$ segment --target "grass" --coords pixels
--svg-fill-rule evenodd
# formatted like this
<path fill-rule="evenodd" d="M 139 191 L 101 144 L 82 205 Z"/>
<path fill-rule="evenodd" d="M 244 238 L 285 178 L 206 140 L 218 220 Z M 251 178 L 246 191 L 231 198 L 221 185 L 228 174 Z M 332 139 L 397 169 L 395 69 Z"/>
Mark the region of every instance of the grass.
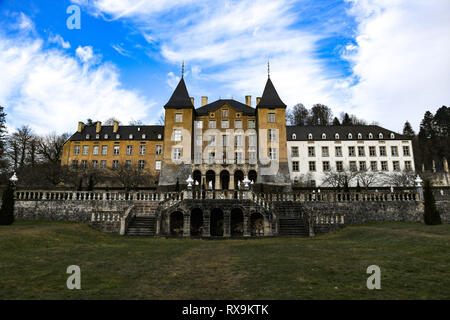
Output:
<path fill-rule="evenodd" d="M 310 238 L 279 238 L 244 240 L 212 241 L 181 239 L 132 238 L 100 233 L 83 224 L 60 222 L 28 221 L 17 221 L 13 226 L 0 226 L 0 299 L 450 299 L 450 225 L 428 226 L 417 223 L 381 223 L 347 227 L 338 233 Z M 66 285 L 66 268 L 73 264 L 81 266 L 81 290 L 67 290 Z M 366 285 L 366 268 L 373 264 L 381 267 L 381 290 L 367 290 Z"/>

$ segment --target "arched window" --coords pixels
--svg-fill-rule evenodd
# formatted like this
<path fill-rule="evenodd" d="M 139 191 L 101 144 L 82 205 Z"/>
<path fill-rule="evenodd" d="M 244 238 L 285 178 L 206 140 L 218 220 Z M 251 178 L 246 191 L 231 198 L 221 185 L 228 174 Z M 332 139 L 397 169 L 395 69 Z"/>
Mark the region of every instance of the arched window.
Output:
<path fill-rule="evenodd" d="M 368 137 L 369 135 L 369 139 L 373 139 L 373 134 L 371 133 L 369 133 Z"/>
<path fill-rule="evenodd" d="M 129 139 L 133 139 L 133 135 L 131 133 L 129 136 Z"/>
<path fill-rule="evenodd" d="M 322 139 L 326 139 L 326 134 L 324 133 L 322 133 Z"/>
<path fill-rule="evenodd" d="M 348 139 L 352 139 L 353 138 L 351 133 L 348 134 Z"/>
<path fill-rule="evenodd" d="M 145 139 L 146 137 L 146 135 L 144 134 L 142 134 L 142 139 Z"/>
<path fill-rule="evenodd" d="M 394 139 L 395 137 L 394 133 L 391 133 L 390 136 L 391 139 Z"/>
<path fill-rule="evenodd" d="M 337 133 L 335 133 L 335 139 L 339 140 L 339 134 Z"/>
<path fill-rule="evenodd" d="M 100 135 L 98 134 L 96 134 L 96 139 L 99 139 L 100 137 Z"/>
<path fill-rule="evenodd" d="M 379 133 L 379 139 L 383 139 L 383 134 L 381 133 Z"/>
<path fill-rule="evenodd" d="M 362 134 L 360 133 L 358 133 L 358 139 L 361 140 L 362 138 Z"/>
<path fill-rule="evenodd" d="M 120 134 L 116 134 L 116 139 L 120 139 Z"/>
<path fill-rule="evenodd" d="M 292 135 L 292 139 L 295 140 L 296 140 L 296 135 L 294 132 Z"/>
<path fill-rule="evenodd" d="M 310 132 L 308 135 L 308 139 L 311 140 L 313 139 L 313 136 Z"/>
<path fill-rule="evenodd" d="M 90 135 L 88 133 L 86 136 L 86 139 L 90 139 Z"/>
<path fill-rule="evenodd" d="M 162 136 L 160 135 L 162 134 L 158 134 L 158 139 L 161 139 Z"/>
<path fill-rule="evenodd" d="M 104 139 L 108 139 L 108 134 L 105 134 L 104 137 Z"/>

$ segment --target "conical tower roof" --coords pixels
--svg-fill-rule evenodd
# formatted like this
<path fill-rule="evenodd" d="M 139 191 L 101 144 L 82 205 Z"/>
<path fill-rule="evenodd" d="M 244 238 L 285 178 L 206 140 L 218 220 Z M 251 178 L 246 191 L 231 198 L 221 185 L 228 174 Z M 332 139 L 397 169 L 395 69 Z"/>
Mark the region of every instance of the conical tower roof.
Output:
<path fill-rule="evenodd" d="M 164 107 L 165 108 L 194 108 L 194 107 L 189 96 L 183 77 L 182 77 L 171 97 L 167 103 Z"/>
<path fill-rule="evenodd" d="M 270 78 L 271 77 L 269 77 L 266 83 L 266 85 L 263 94 L 259 103 L 256 108 L 265 107 L 281 107 L 286 108 L 286 106 L 280 98 Z"/>

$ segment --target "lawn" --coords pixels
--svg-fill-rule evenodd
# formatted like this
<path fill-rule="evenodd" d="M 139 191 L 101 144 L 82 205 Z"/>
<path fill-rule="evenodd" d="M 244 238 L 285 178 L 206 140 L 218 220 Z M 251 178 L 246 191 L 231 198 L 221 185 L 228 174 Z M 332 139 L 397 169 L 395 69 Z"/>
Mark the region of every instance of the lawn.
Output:
<path fill-rule="evenodd" d="M 280 238 L 216 241 L 176 239 L 132 238 L 100 233 L 92 229 L 86 224 L 35 221 L 31 222 L 17 221 L 13 226 L 0 226 L 0 299 L 450 299 L 450 225 L 428 226 L 417 223 L 381 223 L 347 227 L 338 233 L 310 238 Z M 381 290 L 367 290 L 366 285 L 366 267 L 374 264 L 381 268 Z M 81 269 L 81 290 L 67 290 L 66 285 L 68 265 L 78 265 Z"/>

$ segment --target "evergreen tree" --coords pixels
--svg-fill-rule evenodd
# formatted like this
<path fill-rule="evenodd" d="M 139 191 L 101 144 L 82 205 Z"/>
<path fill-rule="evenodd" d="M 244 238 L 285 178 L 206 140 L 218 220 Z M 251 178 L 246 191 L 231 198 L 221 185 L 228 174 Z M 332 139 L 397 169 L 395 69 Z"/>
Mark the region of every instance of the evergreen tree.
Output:
<path fill-rule="evenodd" d="M 434 125 L 434 119 L 433 115 L 430 111 L 426 111 L 426 112 L 422 121 L 420 125 L 419 137 L 422 139 L 429 139 L 434 137 L 435 136 Z"/>
<path fill-rule="evenodd" d="M 311 109 L 311 114 L 308 125 L 329 125 L 331 121 L 332 117 L 332 113 L 331 109 L 327 106 L 322 104 L 315 104 Z"/>
<path fill-rule="evenodd" d="M 403 131 L 403 135 L 410 137 L 414 137 L 415 135 L 415 133 L 410 123 L 408 122 L 410 121 L 406 121 L 404 125 Z"/>
<path fill-rule="evenodd" d="M 9 182 L 8 186 L 4 192 L 3 193 L 2 203 L 0 211 L 0 225 L 11 225 L 14 221 L 14 187 L 12 182 Z"/>
<path fill-rule="evenodd" d="M 6 125 L 6 112 L 5 114 L 4 109 L 1 105 L 0 108 L 0 171 L 5 169 L 8 166 L 8 162 L 5 157 L 6 141 L 7 132 Z"/>
<path fill-rule="evenodd" d="M 434 116 L 434 121 L 436 129 L 436 133 L 438 136 L 445 137 L 449 137 L 450 131 L 450 108 L 446 107 L 447 106 L 443 106 L 437 110 Z"/>
<path fill-rule="evenodd" d="M 288 124 L 298 126 L 305 126 L 309 120 L 308 120 L 310 116 L 309 110 L 302 104 L 301 103 L 294 105 L 294 106 L 291 111 L 287 111 L 286 115 L 286 119 L 288 123 Z"/>
<path fill-rule="evenodd" d="M 342 122 L 341 122 L 343 126 L 348 126 L 353 124 L 351 119 L 348 113 L 345 113 L 343 117 Z"/>
<path fill-rule="evenodd" d="M 341 124 L 338 118 L 336 117 L 335 117 L 332 124 L 335 126 L 337 126 L 341 125 Z"/>
<path fill-rule="evenodd" d="M 424 183 L 424 220 L 425 224 L 430 225 L 435 225 L 442 224 L 442 222 L 438 211 L 437 210 L 434 197 L 432 188 L 431 183 L 429 180 L 425 180 Z"/>

